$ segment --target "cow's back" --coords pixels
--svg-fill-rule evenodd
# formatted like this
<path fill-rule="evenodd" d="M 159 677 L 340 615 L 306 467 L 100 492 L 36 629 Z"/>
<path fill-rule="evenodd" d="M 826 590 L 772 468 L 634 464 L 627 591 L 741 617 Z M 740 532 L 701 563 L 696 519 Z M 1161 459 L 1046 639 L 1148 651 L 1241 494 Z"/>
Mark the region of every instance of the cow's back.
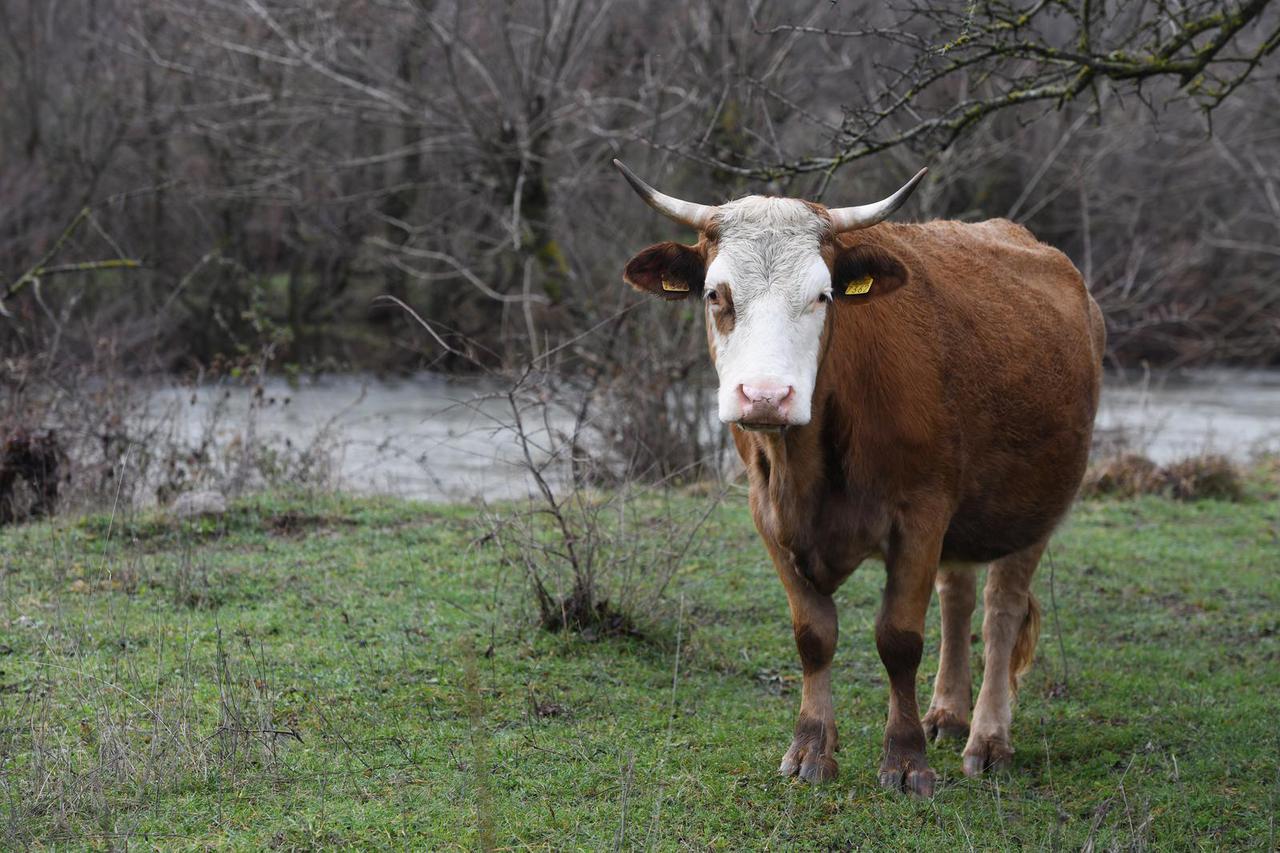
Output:
<path fill-rule="evenodd" d="M 1064 254 L 1036 240 L 1027 229 L 1003 219 L 970 224 L 944 221 L 913 225 L 884 224 L 866 232 L 861 239 L 875 242 L 902 258 L 912 273 L 911 286 L 866 307 L 866 317 L 893 334 L 913 337 L 902 357 L 910 360 L 895 382 L 904 401 L 923 394 L 938 395 L 929 450 L 938 471 L 944 472 L 954 515 L 943 546 L 945 559 L 989 561 L 1023 548 L 1046 536 L 1072 502 L 1086 465 L 1100 389 L 1104 333 L 1101 315 L 1078 272 Z M 911 406 L 926 407 L 925 401 L 914 399 Z"/>

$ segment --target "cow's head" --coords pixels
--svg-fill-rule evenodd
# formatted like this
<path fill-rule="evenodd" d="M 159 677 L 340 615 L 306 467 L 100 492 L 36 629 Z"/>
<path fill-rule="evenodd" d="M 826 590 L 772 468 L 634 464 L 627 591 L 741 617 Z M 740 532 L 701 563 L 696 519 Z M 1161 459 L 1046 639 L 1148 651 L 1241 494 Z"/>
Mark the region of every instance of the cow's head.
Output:
<path fill-rule="evenodd" d="M 648 186 L 616 159 L 614 163 L 646 203 L 671 219 L 699 230 L 700 238 L 695 246 L 666 241 L 645 249 L 629 261 L 623 277 L 631 286 L 666 299 L 700 298 L 705 306 L 709 344 L 720 381 L 718 404 L 720 420 L 749 428 L 775 428 L 808 424 L 829 306 L 833 300 L 867 301 L 887 294 L 907 283 L 908 272 L 897 259 L 866 247 L 845 247 L 834 238 L 836 234 L 868 227 L 885 219 L 904 202 L 927 171 L 922 170 L 892 196 L 873 204 L 833 209 L 796 199 L 750 196 L 713 207 L 672 198 Z"/>

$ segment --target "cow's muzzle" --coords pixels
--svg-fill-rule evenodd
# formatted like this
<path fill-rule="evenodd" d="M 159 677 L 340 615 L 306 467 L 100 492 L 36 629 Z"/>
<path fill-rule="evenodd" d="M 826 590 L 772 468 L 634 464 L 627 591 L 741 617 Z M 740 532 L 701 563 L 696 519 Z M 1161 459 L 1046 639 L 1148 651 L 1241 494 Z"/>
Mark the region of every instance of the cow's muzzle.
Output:
<path fill-rule="evenodd" d="M 740 426 L 747 429 L 776 429 L 789 425 L 789 413 L 795 397 L 794 388 L 788 385 L 765 383 L 745 384 L 738 385 L 737 396 L 740 412 L 735 422 Z"/>

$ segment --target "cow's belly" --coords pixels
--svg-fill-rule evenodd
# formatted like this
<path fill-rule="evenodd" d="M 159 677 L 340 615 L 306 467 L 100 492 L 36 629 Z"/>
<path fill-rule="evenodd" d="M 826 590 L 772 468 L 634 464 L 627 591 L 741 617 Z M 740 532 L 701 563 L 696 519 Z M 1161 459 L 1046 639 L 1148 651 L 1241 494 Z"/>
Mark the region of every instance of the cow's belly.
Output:
<path fill-rule="evenodd" d="M 992 353 L 986 370 L 968 373 L 953 392 L 952 405 L 961 412 L 954 425 L 955 509 L 943 541 L 943 559 L 986 563 L 1029 547 L 1047 537 L 1071 505 L 1087 466 L 1100 390 L 1100 369 L 1093 360 L 1085 322 L 1064 322 L 1055 335 L 1044 329 L 1039 348 L 1027 348 L 1022 359 L 999 359 Z"/>
<path fill-rule="evenodd" d="M 943 541 L 943 559 L 972 562 L 989 562 L 1024 549 L 1047 538 L 1073 501 L 1087 465 L 1091 440 L 1091 426 L 1086 426 L 1046 433 L 1042 441 L 1003 452 L 988 452 L 967 467 L 956 507 Z"/>
<path fill-rule="evenodd" d="M 942 550 L 942 562 L 987 563 L 1020 551 L 1042 540 L 1051 533 L 1066 508 L 1047 505 L 1013 511 L 1007 506 L 974 503 L 966 505 L 954 516 L 944 538 Z"/>

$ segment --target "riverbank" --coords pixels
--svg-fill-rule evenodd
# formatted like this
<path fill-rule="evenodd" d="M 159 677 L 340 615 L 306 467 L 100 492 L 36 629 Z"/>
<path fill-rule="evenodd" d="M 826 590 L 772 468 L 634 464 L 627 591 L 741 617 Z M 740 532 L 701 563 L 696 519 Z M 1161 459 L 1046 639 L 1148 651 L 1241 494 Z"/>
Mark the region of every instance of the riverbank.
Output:
<path fill-rule="evenodd" d="M 930 747 L 940 792 L 927 803 L 886 794 L 874 782 L 887 687 L 870 632 L 884 572 L 874 563 L 861 568 L 839 594 L 842 623 L 834 676 L 842 748 L 838 781 L 813 789 L 773 774 L 789 739 L 799 698 L 799 673 L 785 600 L 737 493 L 717 506 L 667 592 L 668 609 L 640 617 L 634 632 L 593 641 L 538 630 L 523 576 L 504 566 L 473 509 L 378 498 L 270 495 L 240 501 L 222 518 L 178 523 L 157 515 L 100 515 L 1 529 L 2 606 L 0 832 L 5 845 L 123 846 L 126 841 L 170 848 L 300 846 L 536 847 L 1041 847 L 1275 847 L 1280 747 L 1273 718 L 1280 701 L 1280 520 L 1274 485 L 1251 482 L 1244 502 L 1086 501 L 1077 505 L 1035 582 L 1045 613 L 1040 647 L 1014 717 L 1015 764 L 1009 775 L 974 783 L 961 776 L 959 747 Z M 671 512 L 702 512 L 707 498 L 685 492 L 650 510 L 655 531 Z M 926 702 L 939 638 L 936 605 L 930 615 L 920 693 Z"/>

